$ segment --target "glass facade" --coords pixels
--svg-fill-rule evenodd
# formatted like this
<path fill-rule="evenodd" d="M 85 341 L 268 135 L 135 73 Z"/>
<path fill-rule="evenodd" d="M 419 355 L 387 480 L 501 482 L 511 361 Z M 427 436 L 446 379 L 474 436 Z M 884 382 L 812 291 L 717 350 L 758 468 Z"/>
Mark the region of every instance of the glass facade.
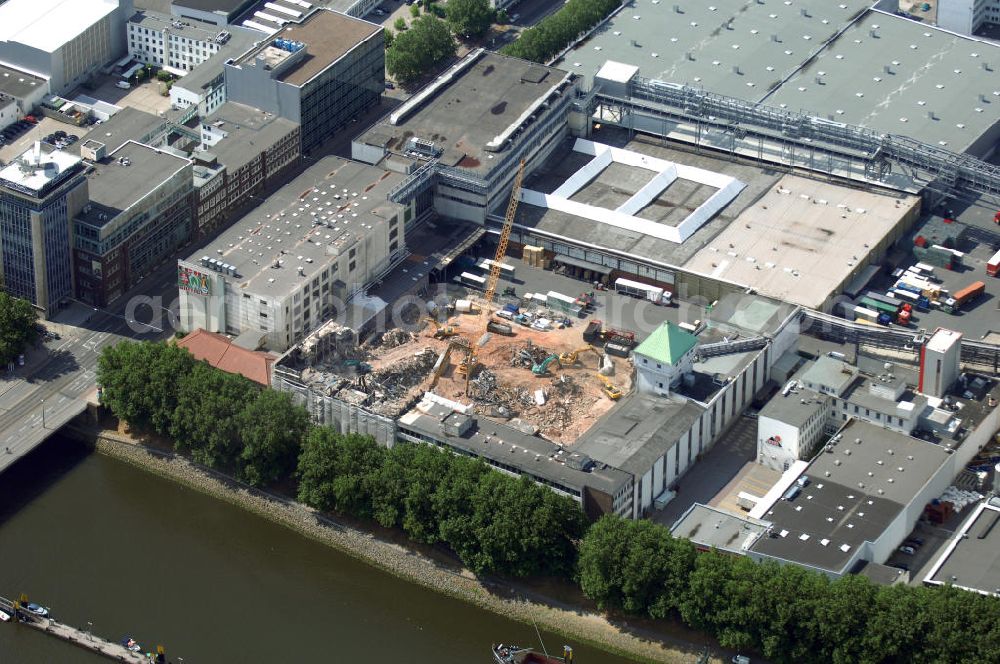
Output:
<path fill-rule="evenodd" d="M 384 39 L 380 31 L 376 36 L 361 43 L 341 59 L 304 86 L 301 101 L 302 151 L 307 152 L 317 147 L 339 129 L 379 102 L 384 89 Z"/>
<path fill-rule="evenodd" d="M 0 243 L 2 247 L 4 284 L 9 293 L 38 305 L 38 275 L 35 270 L 36 258 L 35 252 L 40 250 L 48 304 L 54 303 L 72 294 L 70 231 L 66 198 L 68 187 L 45 201 L 34 201 L 5 192 L 0 193 Z M 34 237 L 33 228 L 36 224 L 41 237 Z"/>

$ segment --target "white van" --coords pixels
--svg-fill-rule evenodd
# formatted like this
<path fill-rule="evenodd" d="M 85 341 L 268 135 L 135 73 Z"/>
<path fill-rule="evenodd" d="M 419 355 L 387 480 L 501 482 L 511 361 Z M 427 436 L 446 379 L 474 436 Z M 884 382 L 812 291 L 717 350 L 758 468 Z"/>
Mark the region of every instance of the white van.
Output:
<path fill-rule="evenodd" d="M 117 87 L 121 89 L 131 89 L 131 85 L 128 81 L 120 80 L 115 83 L 116 87 Z"/>

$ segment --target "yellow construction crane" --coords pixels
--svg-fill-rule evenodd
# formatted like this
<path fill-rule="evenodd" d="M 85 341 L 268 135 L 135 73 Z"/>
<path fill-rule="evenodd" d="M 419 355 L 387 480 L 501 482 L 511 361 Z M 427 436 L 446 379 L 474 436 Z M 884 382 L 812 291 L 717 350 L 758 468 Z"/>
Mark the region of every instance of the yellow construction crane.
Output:
<path fill-rule="evenodd" d="M 505 256 L 519 200 L 519 196 L 522 184 L 525 167 L 525 162 L 522 158 L 515 177 L 512 190 L 505 217 L 504 224 L 501 231 L 495 256 L 491 266 L 486 285 L 485 297 L 483 332 L 490 319 L 492 312 L 492 304 L 500 275 L 502 262 Z"/>
<path fill-rule="evenodd" d="M 599 373 L 594 374 L 600 379 L 603 384 L 603 391 L 609 399 L 616 400 L 620 399 L 623 394 L 620 388 L 618 388 L 609 378 Z"/>
<path fill-rule="evenodd" d="M 590 345 L 586 345 L 570 352 L 560 354 L 559 359 L 561 365 L 570 366 L 577 362 L 581 353 L 592 351 L 600 358 L 601 354 L 597 349 Z"/>

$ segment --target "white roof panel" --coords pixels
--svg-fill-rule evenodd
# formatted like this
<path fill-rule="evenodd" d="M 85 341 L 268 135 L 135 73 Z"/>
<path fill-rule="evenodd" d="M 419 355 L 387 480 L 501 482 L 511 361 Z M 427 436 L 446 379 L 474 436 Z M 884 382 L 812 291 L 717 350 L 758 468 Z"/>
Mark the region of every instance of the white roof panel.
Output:
<path fill-rule="evenodd" d="M 17 42 L 50 53 L 55 51 L 118 8 L 118 0 L 9 0 L 0 6 L 0 40 Z"/>

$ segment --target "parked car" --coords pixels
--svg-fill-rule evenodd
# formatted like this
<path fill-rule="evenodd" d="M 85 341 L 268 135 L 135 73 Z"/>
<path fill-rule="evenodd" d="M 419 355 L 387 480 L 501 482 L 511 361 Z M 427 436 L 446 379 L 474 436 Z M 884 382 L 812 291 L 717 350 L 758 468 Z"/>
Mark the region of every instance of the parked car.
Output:
<path fill-rule="evenodd" d="M 390 90 L 395 89 L 395 87 L 393 83 L 389 82 L 385 82 L 385 88 Z"/>
<path fill-rule="evenodd" d="M 925 542 L 925 540 L 921 538 L 917 537 L 912 537 L 907 540 L 907 543 L 912 543 L 917 546 L 922 546 Z"/>
<path fill-rule="evenodd" d="M 66 132 L 62 130 L 58 130 L 53 133 L 53 137 L 59 138 L 63 138 L 67 136 Z"/>
<path fill-rule="evenodd" d="M 122 80 L 115 82 L 115 86 L 121 89 L 129 89 L 131 88 L 131 84 L 127 81 L 120 81 Z"/>
<path fill-rule="evenodd" d="M 914 548 L 910 546 L 904 545 L 899 547 L 899 551 L 907 555 L 914 555 L 916 552 Z"/>
<path fill-rule="evenodd" d="M 79 140 L 79 136 L 71 134 L 66 137 L 68 141 L 75 142 Z"/>
<path fill-rule="evenodd" d="M 796 479 L 795 484 L 798 486 L 803 488 L 809 485 L 811 480 L 807 475 L 802 475 Z"/>

